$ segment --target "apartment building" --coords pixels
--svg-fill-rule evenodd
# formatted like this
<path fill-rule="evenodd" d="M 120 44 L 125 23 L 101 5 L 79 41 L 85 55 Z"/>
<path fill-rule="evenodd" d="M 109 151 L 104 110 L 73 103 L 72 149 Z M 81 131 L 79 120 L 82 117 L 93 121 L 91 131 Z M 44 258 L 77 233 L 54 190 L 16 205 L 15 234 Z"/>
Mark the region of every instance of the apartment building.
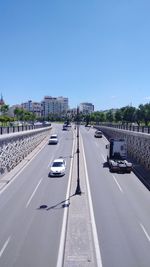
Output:
<path fill-rule="evenodd" d="M 93 112 L 94 112 L 94 105 L 91 103 L 86 102 L 84 103 L 80 103 L 79 107 L 79 111 L 83 113 L 84 114 L 89 114 Z"/>
<path fill-rule="evenodd" d="M 45 96 L 43 101 L 41 102 L 42 108 L 42 115 L 43 117 L 47 117 L 50 114 L 56 114 L 60 115 L 61 114 L 65 114 L 68 110 L 68 98 L 60 97 Z"/>
<path fill-rule="evenodd" d="M 30 101 L 21 104 L 21 107 L 26 110 L 35 114 L 37 118 L 38 117 L 41 117 L 42 107 L 40 102 L 33 102 L 32 100 L 28 100 Z"/>

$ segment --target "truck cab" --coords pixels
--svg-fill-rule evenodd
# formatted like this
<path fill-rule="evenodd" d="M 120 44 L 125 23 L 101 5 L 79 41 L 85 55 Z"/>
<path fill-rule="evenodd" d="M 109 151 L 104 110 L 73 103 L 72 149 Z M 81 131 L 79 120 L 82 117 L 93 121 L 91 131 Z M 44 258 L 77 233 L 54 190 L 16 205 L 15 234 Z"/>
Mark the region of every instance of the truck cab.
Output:
<path fill-rule="evenodd" d="M 126 172 L 130 173 L 132 169 L 132 163 L 128 162 L 127 159 L 127 145 L 125 140 L 123 139 L 110 139 L 109 142 L 110 142 L 106 147 L 108 150 L 107 160 L 109 167 L 110 171 L 113 172 L 113 171 L 120 172 Z"/>

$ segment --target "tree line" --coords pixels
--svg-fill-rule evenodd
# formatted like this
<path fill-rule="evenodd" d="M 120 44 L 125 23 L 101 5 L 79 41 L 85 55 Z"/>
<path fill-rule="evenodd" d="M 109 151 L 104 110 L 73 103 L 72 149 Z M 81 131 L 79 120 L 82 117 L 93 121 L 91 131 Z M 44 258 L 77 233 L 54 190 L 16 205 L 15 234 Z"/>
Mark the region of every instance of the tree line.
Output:
<path fill-rule="evenodd" d="M 106 111 L 97 111 L 90 114 L 85 114 L 87 115 L 80 113 L 79 115 L 80 122 L 81 121 L 85 122 L 86 124 L 93 123 L 97 124 L 106 122 L 107 123 L 114 123 L 129 124 L 133 124 L 149 126 L 150 124 L 150 103 L 146 103 L 148 104 L 141 104 L 136 108 L 132 106 L 126 106 L 119 109 L 110 109 Z M 53 121 L 62 121 L 62 119 L 73 121 L 76 121 L 77 119 L 76 115 L 70 115 L 69 113 L 65 114 L 57 115 L 59 114 L 51 114 L 46 118 L 41 117 L 39 118 L 32 112 L 30 112 L 20 108 L 16 108 L 14 111 L 14 117 L 12 117 L 8 116 L 9 105 L 8 105 L 3 104 L 0 108 L 1 115 L 0 116 L 0 121 L 2 125 L 15 121 L 30 121 L 34 122 L 35 120 L 44 121 L 42 120 Z"/>
<path fill-rule="evenodd" d="M 0 114 L 0 121 L 2 125 L 7 125 L 11 123 L 11 122 L 18 121 L 23 121 L 27 122 L 30 121 L 34 121 L 36 119 L 36 115 L 33 113 L 20 108 L 18 108 L 14 109 L 14 115 L 13 117 L 9 116 L 8 115 L 9 105 L 5 105 L 5 104 L 0 107 L 1 116 Z"/>
<path fill-rule="evenodd" d="M 92 122 L 96 123 L 105 123 L 103 122 L 112 123 L 131 124 L 137 124 L 138 126 L 142 125 L 149 126 L 150 124 L 150 103 L 144 104 L 146 105 L 141 104 L 136 108 L 132 106 L 126 106 L 119 109 L 112 109 L 105 111 L 98 111 L 94 112 L 89 115 L 84 115 L 84 121 L 88 124 Z"/>

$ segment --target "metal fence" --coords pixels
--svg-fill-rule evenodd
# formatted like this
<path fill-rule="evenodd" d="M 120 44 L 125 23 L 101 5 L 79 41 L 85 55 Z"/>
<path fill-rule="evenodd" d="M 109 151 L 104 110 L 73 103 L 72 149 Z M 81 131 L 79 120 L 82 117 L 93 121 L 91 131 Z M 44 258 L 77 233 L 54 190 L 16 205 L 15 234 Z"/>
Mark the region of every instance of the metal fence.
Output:
<path fill-rule="evenodd" d="M 106 124 L 99 124 L 99 126 L 104 126 L 111 127 L 119 129 L 127 130 L 132 131 L 145 133 L 150 134 L 150 127 L 148 126 L 139 126 L 123 124 L 110 124 L 104 123 Z"/>
<path fill-rule="evenodd" d="M 51 125 L 49 124 L 45 124 L 43 125 L 27 125 L 17 126 L 7 127 L 9 126 L 4 127 L 0 127 L 0 135 L 5 134 L 13 133 L 18 132 L 30 130 L 41 128 L 45 127 L 49 127 Z"/>

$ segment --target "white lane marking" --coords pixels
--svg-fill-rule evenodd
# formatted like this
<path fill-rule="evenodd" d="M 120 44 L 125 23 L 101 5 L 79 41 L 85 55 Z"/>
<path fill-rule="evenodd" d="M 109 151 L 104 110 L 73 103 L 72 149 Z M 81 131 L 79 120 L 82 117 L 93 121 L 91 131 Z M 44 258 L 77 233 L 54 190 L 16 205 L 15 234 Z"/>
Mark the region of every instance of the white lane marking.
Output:
<path fill-rule="evenodd" d="M 0 252 L 0 257 L 1 257 L 5 250 L 9 242 L 10 242 L 11 236 L 6 240 L 6 241 L 3 246 Z"/>
<path fill-rule="evenodd" d="M 26 205 L 26 209 L 27 208 L 31 201 L 37 190 L 39 186 L 42 181 L 43 178 L 41 178 L 36 187 L 28 201 Z"/>
<path fill-rule="evenodd" d="M 114 179 L 114 180 L 116 183 L 120 191 L 123 193 L 123 191 L 120 185 L 114 175 L 112 175 Z"/>
<path fill-rule="evenodd" d="M 106 159 L 102 153 L 101 155 L 102 157 L 105 162 L 106 162 Z"/>
<path fill-rule="evenodd" d="M 97 230 L 95 220 L 93 208 L 91 193 L 90 188 L 88 174 L 87 170 L 87 166 L 85 157 L 85 153 L 83 143 L 83 141 L 81 137 L 81 141 L 83 152 L 83 156 L 85 169 L 85 173 L 87 186 L 88 195 L 89 203 L 90 212 L 91 220 L 93 235 L 94 242 L 96 254 L 97 265 L 98 267 L 102 267 L 102 259 L 100 249 L 98 238 Z"/>
<path fill-rule="evenodd" d="M 104 143 L 104 144 L 108 144 L 108 140 L 105 136 L 104 134 L 102 139 Z"/>
<path fill-rule="evenodd" d="M 56 267 L 61 267 L 63 266 L 63 262 L 65 247 L 66 233 L 67 227 L 67 223 L 68 213 L 69 209 L 68 208 L 66 209 L 65 207 L 64 212 L 62 226 L 60 240 L 58 254 L 57 263 Z M 73 164 L 73 158 L 71 158 L 71 161 L 70 170 L 68 184 L 66 196 L 66 200 L 65 204 L 69 204 L 70 191 L 71 185 L 71 180 Z M 72 153 L 71 155 L 73 155 L 75 144 L 75 137 L 73 140 Z"/>
<path fill-rule="evenodd" d="M 140 225 L 142 229 L 148 240 L 150 243 L 150 237 L 147 232 L 144 226 L 142 226 L 144 225 L 140 223 Z"/>

